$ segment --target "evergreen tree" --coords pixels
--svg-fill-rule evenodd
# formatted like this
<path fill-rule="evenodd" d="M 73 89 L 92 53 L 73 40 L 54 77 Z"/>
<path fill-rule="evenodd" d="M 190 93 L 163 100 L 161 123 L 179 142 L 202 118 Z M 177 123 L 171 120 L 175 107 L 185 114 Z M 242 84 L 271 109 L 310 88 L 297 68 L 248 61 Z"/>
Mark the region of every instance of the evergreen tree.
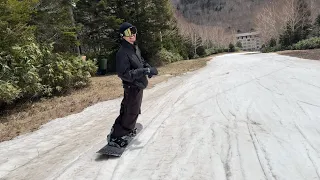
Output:
<path fill-rule="evenodd" d="M 293 29 L 290 23 L 287 23 L 286 28 L 283 34 L 280 35 L 279 41 L 282 46 L 286 47 L 292 45 L 294 42 L 294 31 L 291 29 Z M 271 46 L 271 42 L 270 45 L 270 47 L 272 47 L 274 46 Z"/>
<path fill-rule="evenodd" d="M 74 2 L 71 0 L 58 0 L 54 1 L 50 0 L 42 0 L 37 7 L 37 11 L 34 15 L 32 23 L 36 25 L 36 34 L 37 40 L 40 44 L 44 45 L 52 43 L 54 44 L 54 52 L 67 52 L 77 54 L 79 55 L 79 43 L 77 39 L 77 32 L 74 19 L 73 8 Z"/>
<path fill-rule="evenodd" d="M 126 0 L 124 1 L 117 1 L 117 8 L 115 9 L 118 15 L 118 17 L 133 24 L 137 26 L 138 32 L 137 40 L 142 50 L 143 54 L 146 59 L 152 58 L 162 47 L 163 35 L 167 33 L 164 32 L 170 29 L 170 21 L 172 18 L 172 14 L 169 0 Z"/>
<path fill-rule="evenodd" d="M 319 14 L 316 19 L 313 26 L 311 34 L 312 37 L 320 37 L 320 14 Z"/>
<path fill-rule="evenodd" d="M 37 2 L 37 0 L 20 1 L 18 0 L 5 0 L 0 2 L 0 75 L 0 105 L 5 102 L 9 102 L 21 96 L 22 93 L 29 94 L 38 92 L 41 88 L 39 84 L 39 78 L 37 75 L 39 64 L 37 60 L 41 53 L 35 42 L 34 34 L 34 27 L 28 24 L 31 18 L 31 14 L 33 13 L 33 8 Z"/>
<path fill-rule="evenodd" d="M 83 53 L 90 56 L 101 55 L 107 55 L 116 47 L 118 47 L 117 43 L 118 37 L 116 31 L 119 27 L 122 21 L 116 15 L 112 7 L 113 7 L 110 1 L 104 0 L 98 1 L 78 0 L 75 10 L 75 18 L 80 28 L 79 34 L 79 38 L 81 43 L 81 49 Z"/>
<path fill-rule="evenodd" d="M 35 6 L 38 1 L 36 0 L 31 0 L 20 2 L 17 0 L 7 1 L 9 0 L 2 0 L 0 3 L 0 53 L 4 53 L 10 51 L 14 45 L 22 45 L 34 42 L 34 27 L 29 25 L 29 22 L 31 18 L 31 14 L 33 13 L 33 6 Z"/>
<path fill-rule="evenodd" d="M 138 30 L 137 38 L 137 42 L 142 50 L 143 56 L 147 61 L 153 58 L 164 46 L 172 48 L 172 46 L 167 44 L 173 43 L 172 38 L 178 41 L 179 36 L 178 35 L 174 37 L 171 35 L 177 33 L 169 0 L 102 0 L 98 1 L 78 0 L 75 11 L 77 23 L 81 24 L 80 38 L 82 50 L 86 53 L 91 52 L 92 56 L 101 55 L 109 56 L 109 61 L 113 67 L 114 55 L 118 48 L 119 40 L 118 31 L 119 25 L 123 22 L 129 22 L 136 26 Z M 172 51 L 181 51 L 179 50 L 174 50 L 174 47 Z"/>

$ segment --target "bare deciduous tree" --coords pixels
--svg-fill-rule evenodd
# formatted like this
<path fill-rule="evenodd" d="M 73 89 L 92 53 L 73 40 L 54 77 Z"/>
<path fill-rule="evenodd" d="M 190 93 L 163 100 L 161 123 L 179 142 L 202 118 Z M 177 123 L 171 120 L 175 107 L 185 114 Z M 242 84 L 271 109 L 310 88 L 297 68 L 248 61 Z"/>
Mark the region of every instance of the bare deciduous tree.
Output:
<path fill-rule="evenodd" d="M 235 31 L 228 32 L 222 27 L 217 26 L 199 25 L 189 22 L 180 14 L 176 12 L 176 17 L 179 30 L 182 36 L 183 35 L 192 44 L 194 48 L 194 52 L 196 52 L 196 49 L 201 46 L 206 46 L 204 47 L 208 48 L 213 45 L 213 46 L 220 47 L 226 47 L 231 43 L 235 43 Z"/>
<path fill-rule="evenodd" d="M 278 39 L 280 35 L 288 28 L 291 28 L 291 31 L 294 32 L 296 28 L 300 28 L 300 26 L 305 26 L 308 22 L 308 17 L 310 12 L 300 9 L 303 8 L 303 1 L 295 0 L 281 0 L 272 2 L 260 9 L 256 16 L 255 22 L 257 30 L 261 33 L 261 38 L 264 43 L 268 42 L 271 38 Z"/>

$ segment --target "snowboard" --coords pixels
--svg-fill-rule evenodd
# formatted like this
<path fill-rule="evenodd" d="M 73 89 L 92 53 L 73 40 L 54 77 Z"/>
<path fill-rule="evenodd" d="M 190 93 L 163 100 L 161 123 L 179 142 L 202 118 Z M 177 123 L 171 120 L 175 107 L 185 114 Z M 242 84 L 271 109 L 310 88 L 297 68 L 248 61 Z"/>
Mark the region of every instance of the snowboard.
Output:
<path fill-rule="evenodd" d="M 108 144 L 106 145 L 97 152 L 98 153 L 104 155 L 114 156 L 117 157 L 121 157 L 121 156 L 129 145 L 130 145 L 131 142 L 135 137 L 131 138 L 129 138 L 128 141 L 128 145 L 126 147 L 120 148 L 112 146 L 111 146 Z M 137 123 L 135 127 L 137 128 L 137 133 L 136 137 L 138 135 L 143 128 L 142 124 L 138 123 Z"/>

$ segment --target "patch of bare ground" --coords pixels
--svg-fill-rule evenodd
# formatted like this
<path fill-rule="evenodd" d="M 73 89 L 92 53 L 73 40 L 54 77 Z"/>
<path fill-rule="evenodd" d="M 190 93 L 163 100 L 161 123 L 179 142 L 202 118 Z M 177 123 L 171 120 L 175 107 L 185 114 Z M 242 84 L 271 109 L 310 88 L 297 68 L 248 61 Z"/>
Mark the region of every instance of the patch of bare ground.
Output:
<path fill-rule="evenodd" d="M 283 55 L 295 57 L 306 59 L 315 60 L 320 60 L 320 49 L 314 49 L 310 50 L 291 50 L 278 52 L 278 54 Z"/>

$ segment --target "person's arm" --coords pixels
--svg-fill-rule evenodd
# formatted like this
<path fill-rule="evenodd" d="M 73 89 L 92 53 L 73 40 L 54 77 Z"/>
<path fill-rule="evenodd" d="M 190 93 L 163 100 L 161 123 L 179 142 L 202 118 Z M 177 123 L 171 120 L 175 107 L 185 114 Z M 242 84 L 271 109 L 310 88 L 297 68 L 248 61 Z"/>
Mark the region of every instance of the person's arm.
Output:
<path fill-rule="evenodd" d="M 151 67 L 145 60 L 142 56 L 141 57 L 143 61 L 144 67 L 147 68 L 151 68 Z"/>
<path fill-rule="evenodd" d="M 146 68 L 140 68 L 132 70 L 130 70 L 130 64 L 129 59 L 125 53 L 118 53 L 116 56 L 116 68 L 118 75 L 121 79 L 125 81 L 132 82 L 137 79 L 141 78 L 142 76 L 148 74 L 146 73 L 150 72 L 150 69 Z"/>

